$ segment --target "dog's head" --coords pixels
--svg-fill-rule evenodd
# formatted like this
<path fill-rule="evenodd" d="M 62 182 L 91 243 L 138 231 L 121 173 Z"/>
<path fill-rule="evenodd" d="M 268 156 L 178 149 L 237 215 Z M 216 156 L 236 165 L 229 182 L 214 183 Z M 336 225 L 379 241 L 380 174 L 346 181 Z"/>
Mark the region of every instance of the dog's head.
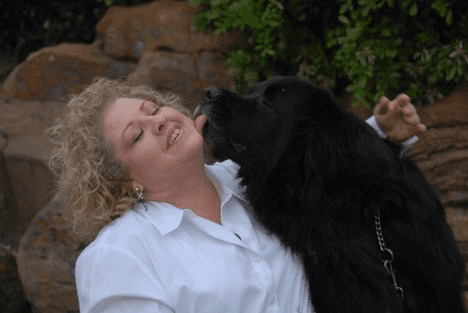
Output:
<path fill-rule="evenodd" d="M 196 109 L 196 114 L 204 113 L 207 117 L 207 122 L 204 128 L 204 136 L 208 142 L 214 144 L 219 157 L 231 159 L 242 166 L 246 166 L 265 173 L 277 166 L 280 159 L 286 149 L 298 149 L 312 139 L 313 129 L 325 129 L 320 124 L 333 122 L 338 116 L 340 111 L 330 93 L 306 81 L 297 78 L 287 77 L 277 77 L 253 86 L 244 96 L 222 89 L 210 89 L 205 92 L 205 101 Z"/>

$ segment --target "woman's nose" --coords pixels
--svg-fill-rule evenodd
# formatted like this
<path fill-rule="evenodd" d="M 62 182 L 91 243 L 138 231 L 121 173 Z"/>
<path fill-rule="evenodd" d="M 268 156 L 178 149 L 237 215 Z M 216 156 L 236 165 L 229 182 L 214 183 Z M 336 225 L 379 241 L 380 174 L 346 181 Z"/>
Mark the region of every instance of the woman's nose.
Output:
<path fill-rule="evenodd" d="M 147 116 L 144 121 L 146 125 L 150 128 L 151 132 L 157 135 L 163 132 L 164 129 L 166 125 L 167 124 L 166 119 L 164 116 L 160 116 L 156 114 L 156 115 Z"/>
<path fill-rule="evenodd" d="M 159 134 L 160 133 L 162 132 L 165 126 L 165 121 L 162 121 L 158 123 L 155 126 L 153 131 L 154 131 Z"/>

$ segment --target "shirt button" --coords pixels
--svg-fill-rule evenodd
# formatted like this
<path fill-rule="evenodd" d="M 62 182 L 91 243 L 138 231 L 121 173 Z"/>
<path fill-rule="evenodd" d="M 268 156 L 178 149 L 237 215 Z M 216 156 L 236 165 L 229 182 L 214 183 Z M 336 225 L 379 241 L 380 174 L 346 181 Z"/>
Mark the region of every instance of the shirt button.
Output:
<path fill-rule="evenodd" d="M 275 296 L 273 296 L 269 298 L 267 304 L 268 302 L 269 307 L 270 306 L 274 304 L 276 300 Z"/>

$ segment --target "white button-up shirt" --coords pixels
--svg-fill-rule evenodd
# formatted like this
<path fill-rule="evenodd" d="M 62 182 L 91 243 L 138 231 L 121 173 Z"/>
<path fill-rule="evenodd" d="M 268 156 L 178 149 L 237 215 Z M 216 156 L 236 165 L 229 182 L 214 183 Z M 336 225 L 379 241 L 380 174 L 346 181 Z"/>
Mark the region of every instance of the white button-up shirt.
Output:
<path fill-rule="evenodd" d="M 309 302 L 308 288 L 301 264 L 295 256 L 281 245 L 277 238 L 269 235 L 256 223 L 244 198 L 236 176 L 238 165 L 229 160 L 206 167 L 207 172 L 220 197 L 221 203 L 221 225 L 200 217 L 188 209 L 181 209 L 166 203 L 148 201 L 131 210 L 104 228 L 97 237 L 80 255 L 76 263 L 76 282 L 81 312 L 181 312 L 185 313 L 216 312 L 231 313 L 250 312 L 254 313 L 265 312 L 312 312 L 313 308 Z"/>

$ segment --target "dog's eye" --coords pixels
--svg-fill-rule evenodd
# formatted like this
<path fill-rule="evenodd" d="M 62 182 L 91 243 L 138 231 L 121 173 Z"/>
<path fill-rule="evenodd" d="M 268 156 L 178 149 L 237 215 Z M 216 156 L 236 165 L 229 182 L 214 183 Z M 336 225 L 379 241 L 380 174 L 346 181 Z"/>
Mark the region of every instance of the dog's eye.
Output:
<path fill-rule="evenodd" d="M 271 106 L 269 102 L 264 100 L 260 100 L 259 102 L 261 106 L 265 106 L 269 108 L 271 108 Z"/>

